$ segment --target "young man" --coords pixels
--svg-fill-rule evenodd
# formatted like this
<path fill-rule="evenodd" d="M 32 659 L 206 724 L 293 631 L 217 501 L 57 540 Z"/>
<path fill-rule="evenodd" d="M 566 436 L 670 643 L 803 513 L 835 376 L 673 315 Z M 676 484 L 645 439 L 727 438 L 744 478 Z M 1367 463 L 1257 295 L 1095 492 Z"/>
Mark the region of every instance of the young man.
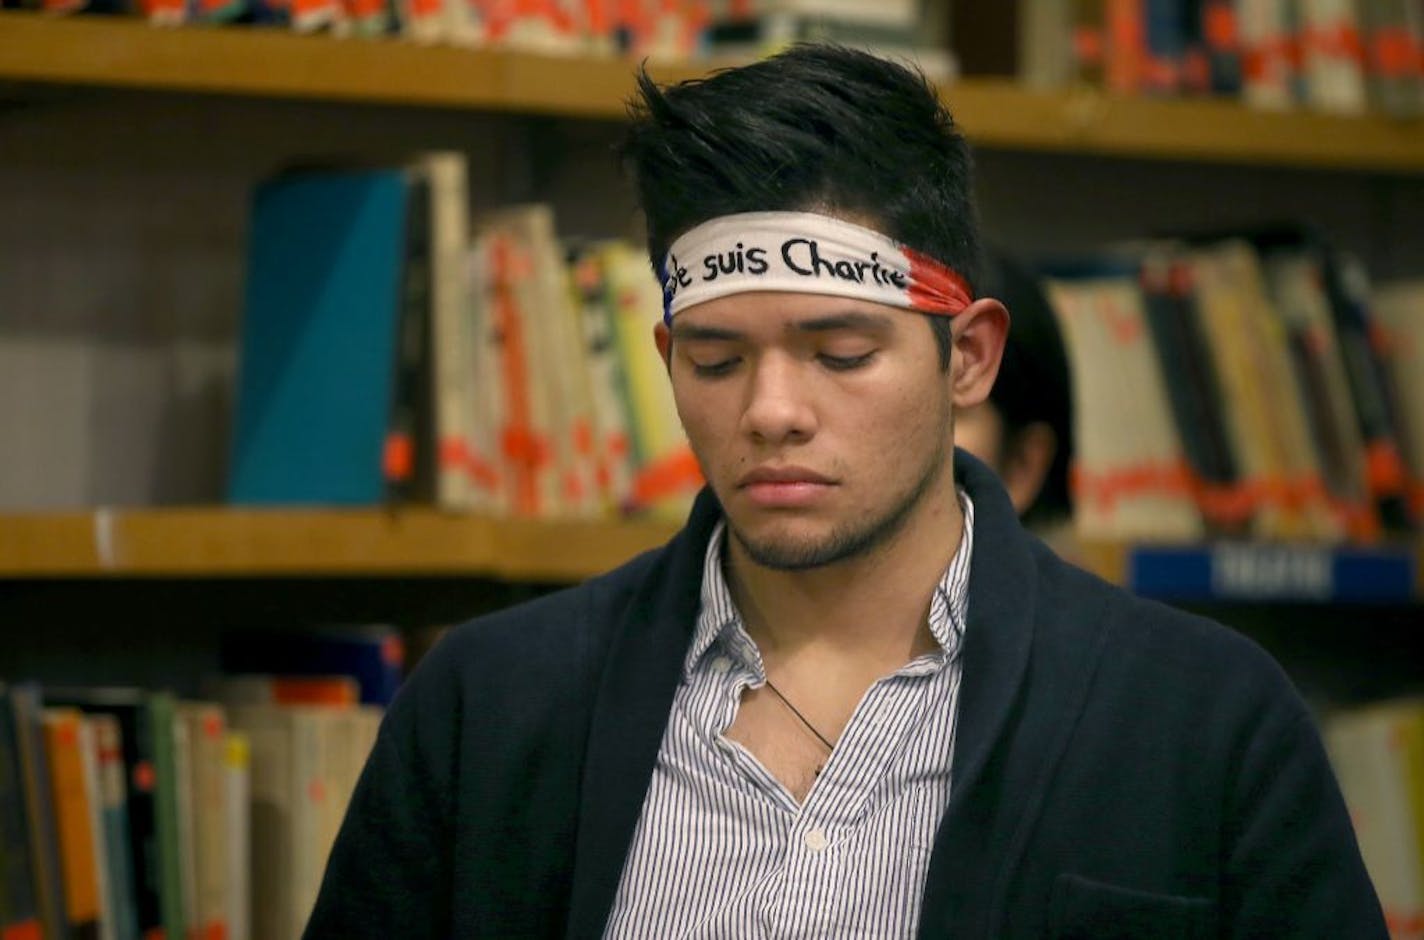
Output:
<path fill-rule="evenodd" d="M 1311 718 L 1280 671 L 1251 643 L 1213 624 L 1136 599 L 1063 563 L 1024 533 L 993 474 L 950 446 L 954 412 L 983 401 L 996 374 L 1008 320 L 998 301 L 974 297 L 976 242 L 967 147 L 928 86 L 901 68 L 843 49 L 802 47 L 763 63 L 661 91 L 645 79 L 627 150 L 648 219 L 650 254 L 665 286 L 665 318 L 654 331 L 689 438 L 710 485 L 670 545 L 579 587 L 466 624 L 433 649 L 392 707 L 336 844 L 308 937 L 359 937 L 1384 937 L 1383 923 Z"/>

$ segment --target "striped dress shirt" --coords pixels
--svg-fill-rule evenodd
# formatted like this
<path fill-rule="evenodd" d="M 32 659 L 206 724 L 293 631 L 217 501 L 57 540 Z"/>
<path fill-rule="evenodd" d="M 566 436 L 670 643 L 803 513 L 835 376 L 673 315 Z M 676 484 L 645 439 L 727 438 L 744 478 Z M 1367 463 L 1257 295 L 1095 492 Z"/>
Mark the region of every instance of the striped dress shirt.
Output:
<path fill-rule="evenodd" d="M 973 504 L 961 489 L 959 497 L 965 520 L 963 538 L 932 599 L 928 624 L 938 647 L 874 683 L 864 696 L 802 805 L 743 746 L 723 736 L 734 720 L 744 691 L 766 683 L 763 661 L 736 609 L 721 568 L 725 522 L 714 530 L 705 558 L 699 618 L 605 933 L 608 938 L 880 938 L 914 936 L 935 832 L 949 797 L 973 529 Z"/>

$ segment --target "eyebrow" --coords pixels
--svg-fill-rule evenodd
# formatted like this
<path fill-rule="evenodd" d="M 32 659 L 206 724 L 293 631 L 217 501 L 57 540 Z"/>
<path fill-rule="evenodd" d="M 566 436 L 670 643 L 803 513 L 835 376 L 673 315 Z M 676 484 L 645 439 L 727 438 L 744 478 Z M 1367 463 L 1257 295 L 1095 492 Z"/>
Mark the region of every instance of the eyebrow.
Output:
<path fill-rule="evenodd" d="M 848 330 L 871 332 L 883 332 L 891 327 L 890 318 L 884 315 L 859 312 L 848 312 L 796 322 L 790 325 L 789 330 L 800 333 L 821 333 Z M 671 329 L 674 340 L 735 341 L 745 338 L 745 332 L 723 328 L 679 323 L 675 319 Z"/>
<path fill-rule="evenodd" d="M 809 332 L 814 333 L 847 330 L 870 331 L 880 332 L 891 328 L 890 318 L 884 315 L 859 312 L 848 312 L 794 323 L 792 328 L 798 332 Z"/>

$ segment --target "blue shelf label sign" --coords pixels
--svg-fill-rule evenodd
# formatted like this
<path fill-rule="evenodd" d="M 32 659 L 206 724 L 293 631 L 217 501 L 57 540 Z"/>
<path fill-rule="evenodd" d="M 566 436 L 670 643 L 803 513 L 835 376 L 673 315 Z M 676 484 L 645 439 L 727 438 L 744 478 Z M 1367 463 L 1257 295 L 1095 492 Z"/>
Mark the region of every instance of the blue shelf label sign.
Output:
<path fill-rule="evenodd" d="M 1415 560 L 1412 552 L 1402 548 L 1335 548 L 1319 546 L 1226 542 L 1210 546 L 1189 548 L 1139 547 L 1130 551 L 1129 588 L 1141 595 L 1165 600 L 1204 601 L 1405 602 L 1415 599 Z"/>

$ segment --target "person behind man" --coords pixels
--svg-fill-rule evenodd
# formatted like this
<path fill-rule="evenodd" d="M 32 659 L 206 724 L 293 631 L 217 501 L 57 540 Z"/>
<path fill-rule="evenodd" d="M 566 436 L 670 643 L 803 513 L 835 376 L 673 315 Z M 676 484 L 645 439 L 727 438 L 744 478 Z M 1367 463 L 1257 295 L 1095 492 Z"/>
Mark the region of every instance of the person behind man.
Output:
<path fill-rule="evenodd" d="M 1206 621 L 1137 599 L 1065 564 L 1025 533 L 994 474 L 951 446 L 953 415 L 984 400 L 999 364 L 1008 318 L 998 300 L 975 296 L 977 243 L 968 148 L 930 86 L 902 67 L 843 48 L 807 46 L 705 79 L 660 89 L 644 76 L 625 151 L 647 216 L 649 253 L 665 287 L 664 321 L 653 328 L 686 432 L 708 482 L 682 531 L 666 546 L 587 583 L 460 626 L 428 654 L 392 705 L 335 843 L 308 938 L 443 937 L 1384 937 L 1384 925 L 1312 720 L 1280 670 L 1249 641 Z"/>
<path fill-rule="evenodd" d="M 982 294 L 999 299 L 1011 313 L 1011 322 L 997 379 L 984 402 L 956 412 L 954 426 L 955 444 L 989 465 L 1000 478 L 1024 525 L 1044 539 L 1062 557 L 1071 558 L 1077 553 L 1071 534 L 1072 502 L 1069 487 L 1069 471 L 1073 454 L 1073 417 L 1070 366 L 1057 319 L 1038 277 L 1012 254 L 999 246 L 986 249 L 982 275 Z"/>

